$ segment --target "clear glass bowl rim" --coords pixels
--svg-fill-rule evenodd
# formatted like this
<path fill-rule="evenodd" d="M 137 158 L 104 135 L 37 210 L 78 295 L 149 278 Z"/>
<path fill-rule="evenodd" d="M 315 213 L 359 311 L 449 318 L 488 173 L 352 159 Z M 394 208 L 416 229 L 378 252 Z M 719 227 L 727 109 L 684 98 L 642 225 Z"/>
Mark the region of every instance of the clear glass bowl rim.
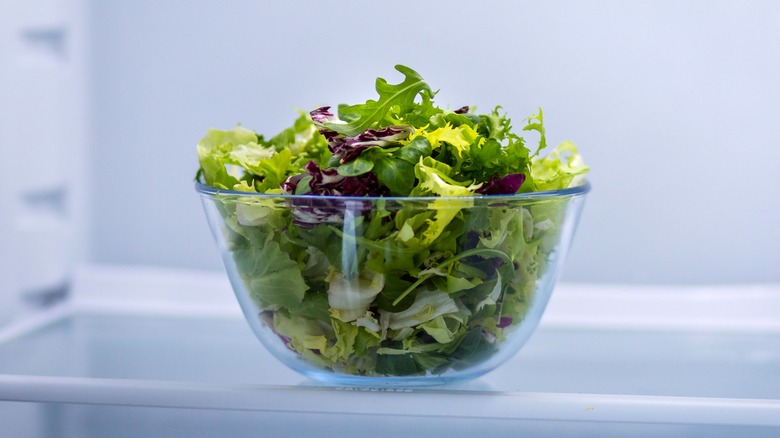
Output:
<path fill-rule="evenodd" d="M 406 202 L 415 201 L 450 200 L 465 200 L 469 199 L 478 200 L 503 201 L 534 200 L 534 201 L 587 194 L 591 189 L 590 181 L 584 180 L 580 185 L 558 190 L 519 193 L 515 194 L 461 196 L 432 196 L 416 197 L 408 196 L 404 197 L 394 196 L 351 196 L 329 195 L 309 195 L 277 194 L 246 192 L 216 188 L 196 181 L 195 188 L 200 194 L 212 197 L 221 196 L 266 199 L 280 199 L 342 202 L 347 201 L 360 201 L 364 202 L 385 201 L 402 201 Z"/>

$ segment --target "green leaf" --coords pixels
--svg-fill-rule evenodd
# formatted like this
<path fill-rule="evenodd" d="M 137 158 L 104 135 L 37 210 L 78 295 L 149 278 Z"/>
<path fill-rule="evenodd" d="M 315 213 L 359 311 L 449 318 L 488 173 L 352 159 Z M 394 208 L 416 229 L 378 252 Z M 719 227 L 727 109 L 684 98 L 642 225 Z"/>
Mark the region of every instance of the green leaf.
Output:
<path fill-rule="evenodd" d="M 420 92 L 421 102 L 415 106 L 411 111 L 404 114 L 399 114 L 397 120 L 393 121 L 394 124 L 411 126 L 419 128 L 430 124 L 432 119 L 443 112 L 443 110 L 435 106 L 431 98 L 436 94 L 428 89 L 425 89 Z M 387 119 L 391 119 L 389 115 Z"/>
<path fill-rule="evenodd" d="M 415 182 L 414 164 L 404 160 L 387 157 L 382 157 L 375 162 L 373 168 L 379 182 L 388 188 L 393 196 L 408 196 L 414 186 Z"/>
<path fill-rule="evenodd" d="M 340 165 L 337 169 L 339 174 L 343 176 L 356 176 L 364 174 L 372 170 L 374 166 L 374 162 L 369 159 L 360 156 L 355 159 L 347 163 Z"/>
<path fill-rule="evenodd" d="M 467 198 L 465 199 L 435 199 L 429 203 L 429 208 L 436 211 L 434 219 L 428 223 L 428 226 L 423 233 L 422 240 L 422 244 L 432 244 L 435 240 L 441 236 L 445 229 L 461 210 L 470 208 L 473 204 L 473 199 Z"/>
<path fill-rule="evenodd" d="M 329 309 L 327 293 L 323 292 L 312 293 L 306 293 L 300 305 L 289 307 L 290 314 L 306 317 L 311 319 L 329 322 L 331 318 Z"/>
<path fill-rule="evenodd" d="M 380 345 L 380 339 L 375 335 L 368 331 L 364 328 L 360 327 L 355 338 L 354 347 L 353 345 L 355 355 L 362 355 L 367 352 L 371 349 Z"/>
<path fill-rule="evenodd" d="M 296 262 L 292 260 L 286 252 L 282 251 L 279 244 L 272 239 L 272 235 L 255 230 L 251 229 L 248 247 L 236 250 L 234 256 L 238 269 L 248 280 L 248 287 L 254 299 L 262 307 L 269 305 L 278 305 L 288 307 L 297 307 L 302 301 L 308 286 L 303 279 L 300 268 Z"/>
<path fill-rule="evenodd" d="M 419 326 L 424 330 L 424 331 L 435 339 L 438 343 L 445 344 L 451 342 L 454 338 L 454 336 L 457 331 L 459 324 L 455 323 L 456 325 L 454 330 L 449 327 L 447 321 L 444 316 L 440 316 Z"/>
<path fill-rule="evenodd" d="M 317 350 L 321 352 L 327 352 L 328 346 L 328 340 L 322 326 L 315 321 L 301 316 L 290 316 L 283 312 L 275 312 L 273 318 L 274 328 L 277 333 L 290 339 L 291 345 L 297 352 L 301 353 L 305 350 Z"/>
<path fill-rule="evenodd" d="M 537 190 L 558 190 L 579 184 L 581 176 L 588 172 L 589 168 L 583 161 L 577 150 L 576 146 L 572 143 L 567 141 L 562 143 L 558 146 L 547 156 L 543 158 L 534 157 L 532 166 L 532 173 L 535 186 Z"/>
<path fill-rule="evenodd" d="M 349 136 L 353 136 L 361 133 L 383 120 L 391 110 L 397 109 L 398 114 L 410 113 L 415 107 L 415 97 L 426 89 L 431 94 L 430 87 L 419 74 L 410 68 L 402 65 L 395 65 L 396 70 L 404 74 L 405 78 L 401 83 L 392 85 L 382 78 L 376 78 L 376 90 L 379 95 L 379 101 L 369 100 L 366 103 L 339 107 L 339 118 L 348 123 L 325 123 L 324 126 L 338 133 Z"/>
<path fill-rule="evenodd" d="M 426 138 L 430 143 L 432 149 L 436 149 L 440 147 L 442 143 L 450 144 L 454 149 L 459 159 L 466 149 L 478 138 L 478 134 L 471 126 L 466 124 L 455 127 L 447 123 L 446 125 L 433 131 L 423 131 L 415 133 Z"/>
<path fill-rule="evenodd" d="M 482 127 L 488 131 L 484 134 L 489 138 L 499 140 L 504 140 L 511 131 L 511 120 L 504 115 L 499 114 L 500 106 L 498 106 L 489 114 L 485 114 L 480 116 L 482 123 Z"/>
<path fill-rule="evenodd" d="M 288 176 L 303 172 L 303 168 L 309 161 L 313 160 L 319 163 L 326 162 L 330 154 L 325 140 L 307 115 L 302 114 L 295 122 L 293 126 L 284 130 L 267 142 L 253 131 L 239 126 L 227 131 L 210 129 L 197 145 L 197 149 L 200 166 L 198 174 L 205 184 L 218 188 L 245 191 L 249 188 L 263 192 L 273 189 L 279 189 L 280 185 Z M 260 181 L 255 188 L 254 181 Z"/>
<path fill-rule="evenodd" d="M 543 115 L 542 110 L 540 107 L 537 114 L 532 115 L 527 119 L 528 123 L 523 129 L 523 131 L 535 131 L 539 133 L 540 137 L 539 144 L 537 150 L 533 154 L 535 157 L 541 150 L 545 149 L 547 145 L 546 140 L 545 130 L 543 122 Z"/>
<path fill-rule="evenodd" d="M 471 113 L 463 114 L 457 114 L 453 112 L 441 112 L 443 113 L 435 114 L 430 120 L 430 124 L 432 128 L 440 128 L 448 124 L 457 127 L 463 125 L 467 125 L 473 127 L 481 121 L 479 117 Z"/>
<path fill-rule="evenodd" d="M 466 364 L 471 364 L 479 362 L 487 356 L 494 348 L 482 335 L 482 328 L 476 327 L 467 332 L 458 345 L 457 349 L 453 352 L 451 356 Z"/>
<path fill-rule="evenodd" d="M 399 376 L 413 375 L 423 373 L 425 373 L 424 369 L 419 368 L 412 354 L 407 353 L 405 354 L 380 355 L 377 357 L 376 372 L 382 375 Z"/>
<path fill-rule="evenodd" d="M 332 325 L 336 338 L 335 344 L 330 348 L 329 355 L 332 358 L 348 359 L 353 353 L 356 339 L 359 331 L 358 327 L 348 323 L 343 322 L 333 318 L 332 321 Z"/>
<path fill-rule="evenodd" d="M 213 129 L 209 129 L 206 135 L 199 142 L 197 146 L 197 152 L 200 165 L 200 172 L 206 185 L 226 189 L 232 189 L 238 182 L 238 176 L 229 174 L 227 166 L 240 166 L 242 160 L 255 156 L 271 156 L 273 151 L 263 147 L 257 143 L 258 139 L 254 132 L 238 125 L 234 129 L 225 131 Z"/>
<path fill-rule="evenodd" d="M 299 117 L 295 120 L 293 126 L 285 129 L 266 142 L 273 147 L 276 151 L 281 151 L 285 149 L 289 149 L 294 157 L 295 164 L 300 168 L 304 167 L 311 159 L 321 165 L 326 163 L 330 155 L 327 142 L 323 136 L 319 133 L 317 128 L 312 121 L 310 115 L 306 112 L 301 112 Z"/>
<path fill-rule="evenodd" d="M 327 259 L 329 264 L 335 269 L 340 270 L 342 263 L 342 239 L 336 232 L 326 224 L 320 224 L 311 228 L 295 227 L 291 227 L 289 231 L 296 233 L 294 236 L 299 238 L 307 244 L 321 251 Z"/>
<path fill-rule="evenodd" d="M 452 172 L 452 168 L 446 164 L 429 157 L 419 159 L 421 160 L 415 165 L 415 175 L 420 183 L 414 188 L 413 195 L 422 196 L 428 195 L 451 196 L 469 196 L 474 194 L 476 189 L 480 187 L 481 184 L 471 185 L 467 182 L 463 183 L 456 181 L 449 176 Z"/>
<path fill-rule="evenodd" d="M 294 195 L 303 195 L 311 193 L 311 186 L 310 184 L 313 178 L 311 175 L 306 175 L 301 178 L 296 186 Z"/>
<path fill-rule="evenodd" d="M 246 163 L 246 169 L 257 175 L 264 177 L 259 187 L 259 192 L 265 192 L 270 189 L 278 189 L 288 176 L 296 173 L 297 169 L 292 166 L 292 153 L 289 149 L 285 149 L 268 158 L 262 159 L 254 163 Z"/>
<path fill-rule="evenodd" d="M 446 370 L 446 365 L 450 364 L 450 359 L 442 355 L 434 353 L 416 353 L 412 355 L 414 359 L 421 368 L 428 370 L 433 374 L 439 374 Z"/>
<path fill-rule="evenodd" d="M 446 292 L 451 293 L 457 292 L 474 288 L 476 286 L 482 283 L 482 280 L 478 278 L 470 279 L 462 277 L 451 275 L 446 275 Z"/>
<path fill-rule="evenodd" d="M 418 293 L 412 305 L 406 310 L 399 312 L 391 312 L 386 315 L 390 329 L 396 330 L 419 325 L 431 320 L 439 316 L 459 312 L 458 307 L 454 300 L 446 293 L 438 291 L 423 291 Z"/>
<path fill-rule="evenodd" d="M 252 279 L 249 283 L 249 287 L 255 296 L 267 303 L 289 307 L 293 307 L 300 303 L 308 287 L 300 274 L 300 270 L 295 268 L 291 268 L 270 272 Z"/>
<path fill-rule="evenodd" d="M 413 165 L 417 164 L 422 157 L 430 156 L 433 149 L 428 139 L 424 136 L 419 136 L 412 139 L 409 143 L 398 150 L 393 154 L 394 157 L 408 162 Z"/>
<path fill-rule="evenodd" d="M 391 312 L 400 312 L 409 308 L 415 302 L 415 295 L 409 294 L 396 305 L 392 303 L 408 288 L 413 284 L 401 278 L 404 274 L 401 272 L 389 272 L 386 277 L 385 286 L 377 298 L 376 302 L 379 308 Z"/>
<path fill-rule="evenodd" d="M 331 312 L 334 317 L 345 322 L 350 322 L 355 320 L 362 316 L 369 308 L 374 299 L 384 287 L 385 278 L 383 274 L 378 274 L 367 271 L 365 276 L 348 279 L 340 272 L 332 272 L 329 279 L 328 296 L 328 301 L 331 308 Z"/>

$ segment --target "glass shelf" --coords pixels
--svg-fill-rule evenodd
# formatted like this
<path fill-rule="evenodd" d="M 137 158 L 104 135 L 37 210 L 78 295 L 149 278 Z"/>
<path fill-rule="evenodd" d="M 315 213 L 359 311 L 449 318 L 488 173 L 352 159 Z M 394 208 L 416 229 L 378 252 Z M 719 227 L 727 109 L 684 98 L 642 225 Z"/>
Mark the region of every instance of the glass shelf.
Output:
<path fill-rule="evenodd" d="M 660 323 L 655 327 L 638 317 L 639 324 L 610 324 L 608 319 L 572 319 L 566 310 L 582 300 L 594 309 L 611 307 L 603 294 L 565 294 L 553 303 L 540 327 L 520 353 L 503 366 L 473 382 L 411 390 L 386 390 L 327 386 L 304 378 L 275 361 L 254 337 L 238 311 L 165 311 L 165 304 L 128 307 L 119 302 L 76 299 L 0 333 L 0 422 L 13 418 L 20 436 L 126 436 L 111 429 L 118 424 L 132 437 L 172 427 L 183 436 L 235 435 L 249 432 L 322 434 L 331 436 L 375 430 L 467 436 L 486 430 L 497 432 L 588 436 L 674 434 L 712 436 L 743 434 L 776 436 L 780 429 L 780 331 L 772 320 L 762 325 L 750 320 L 742 327 L 734 319 L 714 330 L 707 326 Z M 756 308 L 775 305 L 778 295 L 753 294 Z"/>

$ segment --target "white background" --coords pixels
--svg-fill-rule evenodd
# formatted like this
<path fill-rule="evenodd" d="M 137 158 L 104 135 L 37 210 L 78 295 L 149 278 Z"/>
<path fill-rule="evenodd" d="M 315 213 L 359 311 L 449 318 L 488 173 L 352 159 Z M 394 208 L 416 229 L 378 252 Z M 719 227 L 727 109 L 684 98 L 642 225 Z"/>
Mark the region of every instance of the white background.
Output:
<path fill-rule="evenodd" d="M 568 281 L 596 282 L 685 283 L 780 282 L 780 1 L 548 1 L 544 2 L 474 1 L 278 1 L 226 0 L 208 3 L 179 0 L 94 1 L 89 2 L 91 144 L 87 181 L 89 205 L 87 257 L 91 262 L 222 269 L 192 182 L 197 167 L 195 145 L 209 127 L 228 129 L 237 123 L 272 136 L 295 118 L 294 108 L 310 109 L 323 104 L 354 103 L 374 97 L 373 82 L 378 75 L 396 83 L 400 78 L 392 65 L 402 63 L 418 70 L 439 93 L 436 103 L 458 107 L 468 103 L 486 111 L 499 104 L 519 123 L 540 106 L 544 109 L 549 141 L 574 140 L 592 168 L 592 190 L 563 276 Z"/>

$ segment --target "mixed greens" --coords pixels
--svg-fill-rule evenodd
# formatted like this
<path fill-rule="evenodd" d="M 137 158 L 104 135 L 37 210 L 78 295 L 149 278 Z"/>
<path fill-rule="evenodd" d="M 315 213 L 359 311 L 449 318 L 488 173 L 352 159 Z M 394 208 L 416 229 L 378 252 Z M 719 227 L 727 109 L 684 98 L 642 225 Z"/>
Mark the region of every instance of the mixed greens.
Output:
<path fill-rule="evenodd" d="M 335 115 L 325 106 L 299 116 L 292 126 L 269 139 L 241 126 L 225 131 L 211 129 L 197 146 L 200 168 L 196 179 L 207 186 L 230 192 L 262 193 L 270 196 L 217 195 L 212 199 L 224 220 L 231 259 L 262 320 L 273 330 L 287 347 L 315 366 L 356 375 L 395 376 L 442 373 L 451 368 L 460 369 L 488 358 L 523 319 L 533 298 L 536 282 L 546 269 L 559 238 L 566 199 L 516 202 L 504 195 L 562 189 L 580 184 L 587 169 L 572 143 L 564 142 L 543 158 L 539 153 L 547 146 L 541 110 L 527 119 L 521 131 L 540 137 L 532 152 L 499 107 L 487 114 L 476 114 L 469 106 L 449 111 L 433 104 L 434 92 L 415 70 L 397 65 L 405 80 L 395 85 L 377 78 L 378 99 L 355 105 L 340 105 Z"/>

